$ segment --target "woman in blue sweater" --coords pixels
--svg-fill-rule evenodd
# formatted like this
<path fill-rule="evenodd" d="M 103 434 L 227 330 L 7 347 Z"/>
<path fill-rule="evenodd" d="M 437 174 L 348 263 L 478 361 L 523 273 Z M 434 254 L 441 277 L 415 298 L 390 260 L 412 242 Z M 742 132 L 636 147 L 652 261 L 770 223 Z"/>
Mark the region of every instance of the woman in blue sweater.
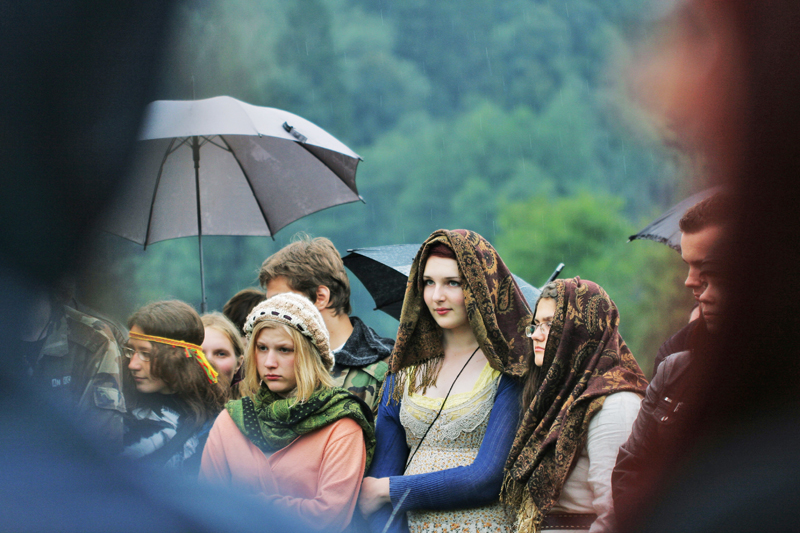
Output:
<path fill-rule="evenodd" d="M 523 332 L 533 318 L 512 276 L 489 242 L 470 230 L 437 230 L 422 245 L 411 268 L 398 334 L 376 422 L 377 451 L 369 475 L 363 481 L 359 505 L 374 532 L 382 531 L 389 521 L 391 531 L 407 530 L 415 532 L 434 531 L 458 523 L 472 531 L 511 531 L 514 517 L 498 501 L 505 463 L 519 419 L 519 387 L 515 378 L 521 376 L 531 355 L 531 346 Z"/>

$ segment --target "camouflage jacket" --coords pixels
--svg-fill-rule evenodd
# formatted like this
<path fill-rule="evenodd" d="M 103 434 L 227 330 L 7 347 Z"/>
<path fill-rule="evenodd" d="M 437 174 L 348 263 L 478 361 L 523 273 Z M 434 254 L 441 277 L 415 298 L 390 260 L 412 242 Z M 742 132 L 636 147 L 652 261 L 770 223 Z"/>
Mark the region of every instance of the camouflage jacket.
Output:
<path fill-rule="evenodd" d="M 394 340 L 381 337 L 358 318 L 353 316 L 350 319 L 354 329 L 347 341 L 341 349 L 334 352 L 335 364 L 331 372 L 336 386 L 345 388 L 366 402 L 376 414 L 379 402 L 379 392 L 388 369 L 388 362 L 394 344 Z"/>
<path fill-rule="evenodd" d="M 389 369 L 388 360 L 381 360 L 374 364 L 359 368 L 355 367 L 346 367 L 335 364 L 331 372 L 336 387 L 341 387 L 346 389 L 366 402 L 372 409 L 376 415 L 379 402 L 379 394 L 385 375 Z"/>
<path fill-rule="evenodd" d="M 121 350 L 108 326 L 100 320 L 64 306 L 62 315 L 52 323 L 36 360 L 31 362 L 28 368 L 28 376 L 36 387 L 44 391 L 56 404 L 70 406 L 81 426 L 91 434 L 100 437 L 102 447 L 112 453 L 117 453 L 122 449 L 123 415 L 126 411 L 122 388 L 122 369 Z"/>

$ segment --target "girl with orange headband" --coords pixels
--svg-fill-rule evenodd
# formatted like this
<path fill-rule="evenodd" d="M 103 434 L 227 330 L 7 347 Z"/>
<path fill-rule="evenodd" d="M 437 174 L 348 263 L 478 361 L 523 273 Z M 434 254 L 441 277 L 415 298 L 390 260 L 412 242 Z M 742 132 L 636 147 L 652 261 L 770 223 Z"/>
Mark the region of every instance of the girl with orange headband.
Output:
<path fill-rule="evenodd" d="M 201 347 L 204 339 L 204 326 L 199 316 L 191 306 L 181 301 L 162 301 L 149 304 L 136 312 L 127 320 L 131 335 L 124 351 L 127 358 L 126 399 L 129 409 L 125 427 L 123 456 L 135 460 L 139 460 L 194 476 L 199 472 L 200 458 L 212 424 L 224 405 L 226 393 L 218 382 L 218 373 L 209 363 Z"/>

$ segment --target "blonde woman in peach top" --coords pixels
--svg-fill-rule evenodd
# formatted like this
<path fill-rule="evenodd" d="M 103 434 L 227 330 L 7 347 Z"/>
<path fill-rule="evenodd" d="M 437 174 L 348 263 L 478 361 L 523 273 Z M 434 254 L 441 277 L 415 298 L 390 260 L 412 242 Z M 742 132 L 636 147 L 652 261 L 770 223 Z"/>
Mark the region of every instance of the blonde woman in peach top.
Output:
<path fill-rule="evenodd" d="M 319 312 L 307 298 L 291 293 L 285 293 L 266 300 L 253 309 L 245 325 L 249 340 L 243 398 L 229 402 L 214 424 L 203 455 L 200 478 L 205 481 L 239 488 L 257 494 L 274 508 L 295 519 L 302 528 L 336 532 L 345 530 L 351 521 L 364 471 L 374 451 L 374 434 L 371 411 L 362 401 L 344 389 L 334 388 L 328 372 L 333 363 L 327 330 Z"/>

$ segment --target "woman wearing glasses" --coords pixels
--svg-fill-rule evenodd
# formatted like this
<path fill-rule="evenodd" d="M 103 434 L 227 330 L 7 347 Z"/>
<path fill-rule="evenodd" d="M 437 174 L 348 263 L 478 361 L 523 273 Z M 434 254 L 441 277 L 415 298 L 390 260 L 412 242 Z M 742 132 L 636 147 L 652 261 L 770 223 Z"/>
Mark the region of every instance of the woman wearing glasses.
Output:
<path fill-rule="evenodd" d="M 525 331 L 532 340 L 534 351 L 522 396 L 523 417 L 506 464 L 506 478 L 503 485 L 503 500 L 516 507 L 519 533 L 551 530 L 566 531 L 615 531 L 611 490 L 611 475 L 619 448 L 627 439 L 636 416 L 647 382 L 640 368 L 618 332 L 619 313 L 613 302 L 598 284 L 577 278 L 554 281 L 544 287 L 536 306 L 533 324 Z"/>
<path fill-rule="evenodd" d="M 531 322 L 531 313 L 510 273 L 491 244 L 474 232 L 463 230 L 437 230 L 426 240 L 413 262 L 401 314 L 400 326 L 391 361 L 392 374 L 387 377 L 376 423 L 377 446 L 374 465 L 362 484 L 359 506 L 375 533 L 383 531 L 388 522 L 392 532 L 408 529 L 413 532 L 436 532 L 459 524 L 471 532 L 513 531 L 513 515 L 499 501 L 504 465 L 519 418 L 519 391 L 516 378 L 525 372 L 532 350 L 524 335 L 524 327 Z"/>
<path fill-rule="evenodd" d="M 226 393 L 218 382 L 218 373 L 208 362 L 201 347 L 204 339 L 204 326 L 198 314 L 188 304 L 178 301 L 162 301 L 149 304 L 135 312 L 128 321 L 130 332 L 125 354 L 128 359 L 126 401 L 130 409 L 125 425 L 123 457 L 179 471 L 192 477 L 198 474 L 203 448 L 214 420 L 224 406 Z"/>

